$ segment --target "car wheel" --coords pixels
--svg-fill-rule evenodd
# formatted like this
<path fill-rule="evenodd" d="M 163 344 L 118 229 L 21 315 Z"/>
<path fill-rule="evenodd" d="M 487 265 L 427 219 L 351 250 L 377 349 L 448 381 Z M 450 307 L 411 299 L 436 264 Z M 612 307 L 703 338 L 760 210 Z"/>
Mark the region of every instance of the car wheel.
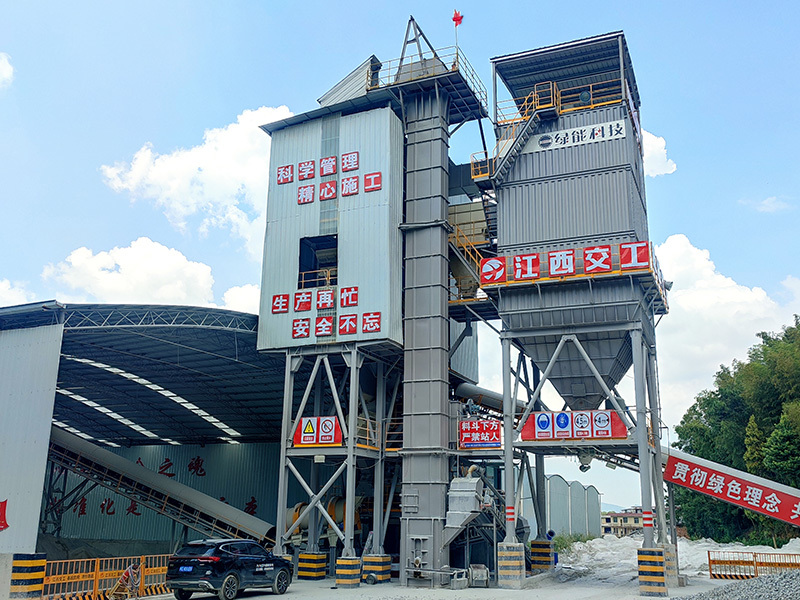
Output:
<path fill-rule="evenodd" d="M 174 590 L 174 595 L 177 600 L 189 600 L 193 593 L 192 591 L 179 589 L 180 590 Z"/>
<path fill-rule="evenodd" d="M 275 594 L 284 594 L 288 588 L 290 583 L 290 577 L 289 572 L 285 569 L 281 569 L 276 575 L 272 585 L 272 592 Z"/>
<path fill-rule="evenodd" d="M 238 594 L 239 590 L 239 579 L 232 573 L 226 576 L 218 593 L 219 600 L 234 600 Z"/>

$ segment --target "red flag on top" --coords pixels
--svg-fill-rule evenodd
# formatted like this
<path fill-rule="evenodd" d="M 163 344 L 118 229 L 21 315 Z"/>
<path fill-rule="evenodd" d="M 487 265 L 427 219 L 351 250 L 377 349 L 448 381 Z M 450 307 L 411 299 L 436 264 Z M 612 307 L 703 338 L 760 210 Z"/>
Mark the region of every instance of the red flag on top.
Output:
<path fill-rule="evenodd" d="M 463 20 L 463 16 L 459 11 L 455 10 L 452 19 L 455 25 L 455 27 L 459 26 L 462 22 Z"/>

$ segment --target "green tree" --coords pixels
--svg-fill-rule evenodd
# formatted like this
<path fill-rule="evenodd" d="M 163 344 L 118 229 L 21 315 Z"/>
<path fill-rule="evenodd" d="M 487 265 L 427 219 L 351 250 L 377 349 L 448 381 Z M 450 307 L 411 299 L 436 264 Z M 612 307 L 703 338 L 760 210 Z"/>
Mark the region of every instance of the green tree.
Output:
<path fill-rule="evenodd" d="M 675 446 L 691 454 L 766 477 L 791 486 L 800 487 L 800 317 L 796 316 L 793 325 L 784 328 L 780 334 L 758 333 L 760 342 L 749 351 L 747 362 L 734 361 L 730 367 L 721 366 L 715 377 L 713 389 L 701 392 L 675 428 L 678 436 Z M 676 499 L 680 505 L 679 513 L 691 535 L 709 537 L 722 541 L 737 539 L 759 543 L 784 539 L 797 533 L 792 528 L 736 507 L 727 505 L 687 490 L 680 490 Z"/>
<path fill-rule="evenodd" d="M 764 439 L 764 435 L 758 426 L 754 415 L 750 415 L 745 432 L 745 452 L 743 456 L 747 470 L 751 473 L 758 474 L 763 474 L 763 466 L 764 455 L 763 451 Z"/>
<path fill-rule="evenodd" d="M 800 486 L 800 430 L 793 425 L 788 414 L 784 413 L 781 417 L 779 422 L 767 440 L 764 446 L 764 466 L 770 471 L 775 474 L 777 479 L 781 482 L 794 487 Z"/>

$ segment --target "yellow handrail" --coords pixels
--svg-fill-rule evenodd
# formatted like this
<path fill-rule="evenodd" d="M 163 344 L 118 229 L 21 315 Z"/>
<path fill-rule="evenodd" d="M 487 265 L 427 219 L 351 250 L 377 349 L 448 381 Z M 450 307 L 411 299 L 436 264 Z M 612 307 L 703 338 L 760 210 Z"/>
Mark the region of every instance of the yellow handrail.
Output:
<path fill-rule="evenodd" d="M 401 417 L 387 420 L 387 425 L 385 435 L 385 450 L 394 452 L 402 449 L 403 445 L 403 418 Z"/>
<path fill-rule="evenodd" d="M 552 108 L 559 114 L 580 110 L 586 110 L 627 101 L 632 105 L 628 97 L 629 91 L 626 83 L 624 92 L 620 78 L 561 90 L 555 82 L 541 82 L 536 84 L 533 91 L 523 98 L 516 98 L 498 103 L 497 125 L 504 128 L 490 155 L 484 151 L 471 154 L 471 175 L 474 180 L 492 175 L 496 161 L 510 147 L 521 128 L 537 110 Z M 638 140 L 640 139 L 638 116 L 632 117 Z"/>
<path fill-rule="evenodd" d="M 454 231 L 450 236 L 452 242 L 464 255 L 472 264 L 477 274 L 478 273 L 482 256 L 463 231 L 455 224 L 453 224 Z"/>
<path fill-rule="evenodd" d="M 356 429 L 356 445 L 362 447 L 374 449 L 379 449 L 380 429 L 379 423 L 375 420 L 366 418 L 359 416 Z"/>
<path fill-rule="evenodd" d="M 338 268 L 333 268 L 299 272 L 298 289 L 302 289 L 316 287 L 323 287 L 334 286 L 337 284 Z"/>

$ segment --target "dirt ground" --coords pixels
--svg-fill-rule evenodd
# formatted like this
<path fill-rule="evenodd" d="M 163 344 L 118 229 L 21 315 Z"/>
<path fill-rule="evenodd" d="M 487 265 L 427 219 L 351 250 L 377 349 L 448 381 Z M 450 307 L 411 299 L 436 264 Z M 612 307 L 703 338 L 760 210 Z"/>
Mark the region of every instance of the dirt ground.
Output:
<path fill-rule="evenodd" d="M 359 600 L 528 600 L 640 600 L 637 581 L 632 581 L 626 584 L 605 584 L 594 581 L 582 583 L 579 579 L 561 583 L 552 578 L 539 576 L 527 579 L 525 588 L 521 590 L 512 590 L 493 588 L 471 588 L 459 590 L 401 587 L 397 582 L 375 585 L 362 585 L 355 589 L 334 589 L 334 579 L 318 581 L 293 581 L 285 596 L 286 600 L 296 599 L 321 600 L 336 600 L 340 598 Z M 692 577 L 687 587 L 670 589 L 670 598 L 677 598 L 709 590 L 731 582 L 712 581 L 706 577 Z M 253 590 L 242 593 L 239 600 L 265 600 L 273 598 L 271 594 Z M 191 600 L 213 600 L 215 596 L 197 593 Z M 161 596 L 162 600 L 175 600 L 170 596 Z"/>

